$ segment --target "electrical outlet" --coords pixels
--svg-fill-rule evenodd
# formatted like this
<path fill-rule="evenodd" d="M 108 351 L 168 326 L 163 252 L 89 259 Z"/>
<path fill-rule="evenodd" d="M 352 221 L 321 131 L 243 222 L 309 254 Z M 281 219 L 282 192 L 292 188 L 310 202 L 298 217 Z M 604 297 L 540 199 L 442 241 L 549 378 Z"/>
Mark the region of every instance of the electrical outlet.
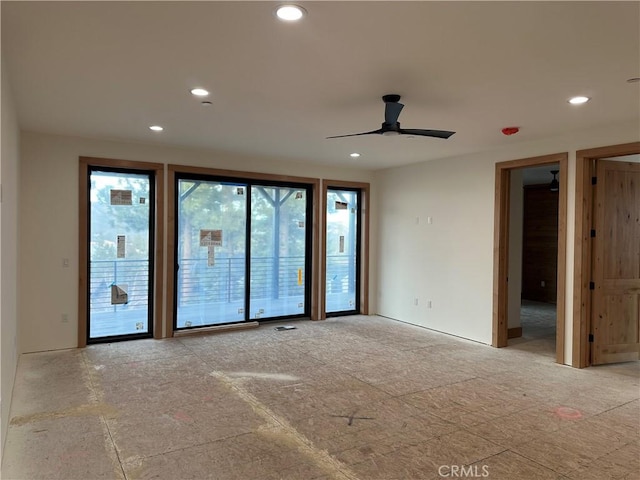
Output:
<path fill-rule="evenodd" d="M 69 317 L 67 313 L 62 313 L 61 318 L 61 322 L 64 323 L 68 323 L 69 319 Z"/>
<path fill-rule="evenodd" d="M 64 268 L 68 268 L 69 266 L 69 259 L 67 258 L 63 258 L 62 261 L 62 267 Z"/>
<path fill-rule="evenodd" d="M 420 299 L 416 298 L 414 300 L 414 305 L 417 306 L 418 306 L 419 300 Z"/>

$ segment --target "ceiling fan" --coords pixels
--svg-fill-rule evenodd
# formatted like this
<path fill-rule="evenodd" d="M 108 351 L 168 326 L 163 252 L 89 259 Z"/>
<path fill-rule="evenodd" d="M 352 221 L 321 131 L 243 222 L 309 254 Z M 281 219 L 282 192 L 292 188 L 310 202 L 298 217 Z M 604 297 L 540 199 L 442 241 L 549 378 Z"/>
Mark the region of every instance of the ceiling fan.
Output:
<path fill-rule="evenodd" d="M 360 133 L 327 137 L 328 139 L 333 138 L 339 138 L 374 134 L 385 135 L 407 135 L 433 137 L 447 139 L 455 133 L 451 131 L 418 129 L 405 129 L 401 128 L 400 124 L 397 120 L 404 106 L 403 104 L 399 103 L 401 96 L 396 94 L 389 94 L 381 97 L 385 104 L 385 120 L 380 129 L 372 131 Z"/>

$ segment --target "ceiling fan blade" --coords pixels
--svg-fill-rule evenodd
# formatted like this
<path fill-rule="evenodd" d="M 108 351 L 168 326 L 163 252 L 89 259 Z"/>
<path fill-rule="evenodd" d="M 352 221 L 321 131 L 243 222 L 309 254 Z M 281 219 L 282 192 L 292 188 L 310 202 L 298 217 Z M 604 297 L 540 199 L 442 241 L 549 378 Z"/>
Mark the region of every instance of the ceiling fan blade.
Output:
<path fill-rule="evenodd" d="M 436 130 L 414 129 L 400 129 L 399 132 L 400 134 L 409 135 L 423 136 L 447 139 L 456 133 L 451 131 Z"/>
<path fill-rule="evenodd" d="M 354 134 L 342 135 L 326 137 L 327 139 L 338 138 L 348 137 L 365 135 L 374 134 L 382 134 L 383 130 L 382 129 L 378 129 L 378 130 Z"/>
<path fill-rule="evenodd" d="M 385 102 L 385 123 L 388 125 L 395 125 L 402 110 L 404 105 L 398 102 Z"/>

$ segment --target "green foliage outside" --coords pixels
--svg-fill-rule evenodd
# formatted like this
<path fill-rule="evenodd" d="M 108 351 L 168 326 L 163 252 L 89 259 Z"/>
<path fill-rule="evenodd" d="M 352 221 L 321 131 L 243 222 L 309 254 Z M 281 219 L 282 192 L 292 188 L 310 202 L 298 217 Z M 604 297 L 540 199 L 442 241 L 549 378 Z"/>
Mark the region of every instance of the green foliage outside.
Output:
<path fill-rule="evenodd" d="M 91 237 L 90 244 L 92 261 L 103 260 L 117 260 L 117 235 L 125 235 L 126 242 L 125 259 L 132 260 L 147 260 L 149 255 L 149 229 L 150 199 L 149 180 L 147 176 L 137 175 L 100 172 L 94 172 L 91 177 L 91 216 L 90 231 Z M 132 190 L 132 205 L 111 205 L 111 190 Z"/>

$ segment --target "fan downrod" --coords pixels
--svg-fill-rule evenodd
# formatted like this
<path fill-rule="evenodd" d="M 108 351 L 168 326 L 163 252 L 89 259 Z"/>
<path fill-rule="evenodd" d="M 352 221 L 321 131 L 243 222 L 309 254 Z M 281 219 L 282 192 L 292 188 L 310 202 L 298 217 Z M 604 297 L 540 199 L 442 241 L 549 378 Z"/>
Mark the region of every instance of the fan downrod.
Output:
<path fill-rule="evenodd" d="M 386 103 L 398 103 L 401 97 L 400 95 L 396 94 L 388 94 L 381 97 L 385 104 Z"/>

